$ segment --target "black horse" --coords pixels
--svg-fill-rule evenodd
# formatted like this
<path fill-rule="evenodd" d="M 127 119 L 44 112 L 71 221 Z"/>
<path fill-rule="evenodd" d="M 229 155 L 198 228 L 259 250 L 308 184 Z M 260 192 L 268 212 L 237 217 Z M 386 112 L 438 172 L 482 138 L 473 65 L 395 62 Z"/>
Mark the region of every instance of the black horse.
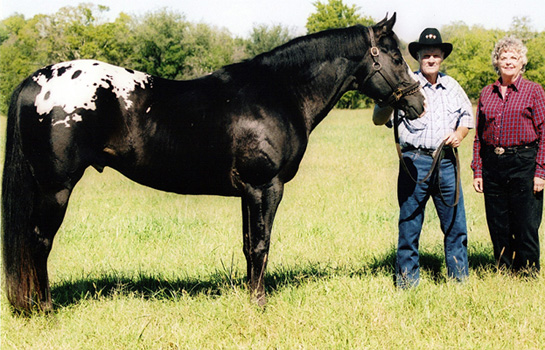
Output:
<path fill-rule="evenodd" d="M 199 79 L 187 81 L 171 81 L 96 61 L 85 60 L 60 63 L 39 70 L 22 82 L 13 94 L 8 116 L 6 151 L 2 188 L 3 258 L 7 298 L 16 310 L 52 310 L 47 268 L 47 261 L 54 237 L 63 220 L 71 192 L 87 167 L 92 166 L 100 171 L 108 165 L 134 181 L 160 190 L 184 194 L 208 194 L 242 197 L 243 248 L 247 263 L 247 275 L 252 298 L 259 304 L 265 304 L 264 272 L 267 265 L 271 228 L 286 183 L 295 176 L 307 145 L 310 133 L 348 90 L 356 89 L 377 100 L 405 110 L 409 118 L 417 118 L 423 111 L 423 99 L 399 51 L 397 39 L 392 30 L 396 14 L 371 27 L 357 26 L 326 31 L 298 38 L 250 60 L 227 66 Z"/>

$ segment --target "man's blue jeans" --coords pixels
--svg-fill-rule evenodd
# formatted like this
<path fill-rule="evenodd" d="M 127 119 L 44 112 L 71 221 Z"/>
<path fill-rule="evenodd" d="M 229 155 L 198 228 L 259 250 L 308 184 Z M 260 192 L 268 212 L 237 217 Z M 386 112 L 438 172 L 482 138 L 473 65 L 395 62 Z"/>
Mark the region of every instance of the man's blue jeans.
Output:
<path fill-rule="evenodd" d="M 440 222 L 442 231 L 444 235 L 444 249 L 448 276 L 460 281 L 464 280 L 468 275 L 467 238 L 467 231 L 463 195 L 460 185 L 459 203 L 454 207 L 448 207 L 455 202 L 456 169 L 453 149 L 445 149 L 445 155 L 431 177 L 422 184 L 415 183 L 400 164 L 398 183 L 398 200 L 400 209 L 399 224 L 399 233 L 396 266 L 396 286 L 404 288 L 418 285 L 420 276 L 419 259 L 419 240 L 424 218 L 426 202 L 432 197 Z M 403 153 L 403 157 L 409 171 L 416 180 L 420 181 L 425 177 L 432 165 L 433 157 L 414 150 Z"/>

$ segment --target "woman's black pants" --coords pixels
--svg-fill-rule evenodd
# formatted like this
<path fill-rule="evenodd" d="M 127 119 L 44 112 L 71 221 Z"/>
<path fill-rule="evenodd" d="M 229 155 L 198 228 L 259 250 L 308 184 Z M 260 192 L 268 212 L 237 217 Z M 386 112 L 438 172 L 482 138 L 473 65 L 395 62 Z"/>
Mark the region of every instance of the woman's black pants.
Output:
<path fill-rule="evenodd" d="M 536 164 L 537 147 L 529 148 L 517 148 L 503 154 L 496 154 L 493 149 L 485 149 L 482 155 L 483 161 L 483 181 L 486 213 L 487 221 L 494 249 L 494 256 L 499 267 L 519 271 L 527 271 L 533 274 L 540 271 L 539 227 L 542 219 L 543 205 L 543 191 L 533 194 L 533 182 Z"/>

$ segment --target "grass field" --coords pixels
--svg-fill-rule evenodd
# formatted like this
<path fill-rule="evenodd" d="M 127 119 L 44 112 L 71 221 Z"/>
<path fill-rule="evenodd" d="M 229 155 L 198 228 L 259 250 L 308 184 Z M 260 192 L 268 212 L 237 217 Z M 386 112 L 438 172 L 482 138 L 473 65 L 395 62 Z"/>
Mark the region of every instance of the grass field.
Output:
<path fill-rule="evenodd" d="M 267 278 L 268 304 L 263 310 L 250 303 L 245 280 L 245 262 L 242 252 L 240 199 L 205 196 L 181 196 L 160 192 L 137 185 L 108 169 L 101 175 L 91 168 L 75 189 L 65 221 L 57 236 L 49 262 L 55 313 L 27 318 L 12 315 L 3 293 L 1 300 L 1 349 L 406 349 L 545 349 L 545 277 L 530 281 L 495 272 L 491 245 L 486 227 L 482 197 L 472 190 L 470 164 L 473 133 L 469 135 L 460 151 L 469 233 L 470 280 L 462 285 L 445 281 L 442 236 L 433 205 L 429 205 L 421 242 L 423 277 L 419 287 L 409 291 L 396 291 L 392 277 L 397 235 L 397 209 L 396 196 L 397 160 L 391 129 L 372 126 L 370 110 L 358 111 L 333 111 L 311 136 L 310 144 L 298 175 L 287 186 L 274 225 Z M 5 117 L 0 119 L 2 136 L 0 153 L 3 158 Z"/>

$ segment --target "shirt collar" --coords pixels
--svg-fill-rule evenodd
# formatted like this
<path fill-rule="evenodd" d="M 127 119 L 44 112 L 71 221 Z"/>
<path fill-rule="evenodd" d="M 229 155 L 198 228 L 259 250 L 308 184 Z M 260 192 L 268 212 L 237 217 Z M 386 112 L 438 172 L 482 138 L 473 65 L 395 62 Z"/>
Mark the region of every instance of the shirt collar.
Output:
<path fill-rule="evenodd" d="M 522 80 L 522 75 L 520 75 L 515 82 L 509 85 L 508 84 L 508 89 L 510 89 L 513 91 L 519 91 Z M 502 83 L 502 79 L 501 77 L 493 84 L 495 92 L 496 91 L 499 92 Z"/>
<path fill-rule="evenodd" d="M 427 87 L 431 88 L 433 85 L 424 77 L 423 73 L 419 70 L 415 73 L 422 87 Z M 437 79 L 437 83 L 435 84 L 436 88 L 439 88 L 446 89 L 445 83 L 443 81 L 443 76 L 445 76 L 446 75 L 440 72 L 439 73 Z"/>

